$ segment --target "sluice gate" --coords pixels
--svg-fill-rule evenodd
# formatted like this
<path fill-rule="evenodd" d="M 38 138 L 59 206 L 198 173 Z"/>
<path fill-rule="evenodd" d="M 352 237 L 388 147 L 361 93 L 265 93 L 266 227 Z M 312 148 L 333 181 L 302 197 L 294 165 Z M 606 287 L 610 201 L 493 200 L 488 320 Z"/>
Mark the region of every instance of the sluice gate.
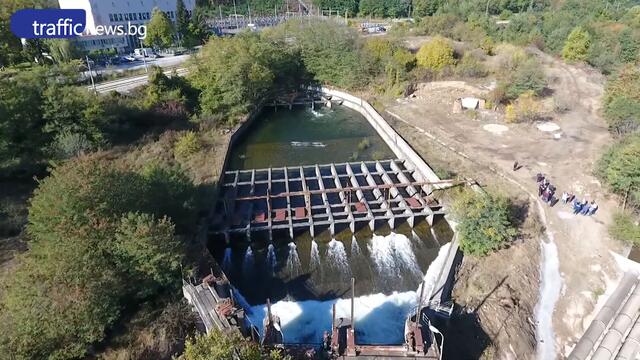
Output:
<path fill-rule="evenodd" d="M 366 225 L 372 230 L 386 222 L 392 230 L 401 220 L 413 227 L 417 220 L 426 219 L 431 225 L 435 216 L 445 214 L 433 196 L 434 185 L 443 184 L 452 185 L 452 180 L 433 182 L 416 181 L 413 168 L 406 165 L 402 159 L 389 160 L 260 169 L 227 171 L 223 177 L 222 192 L 217 205 L 219 210 L 213 222 L 213 234 L 225 234 L 228 239 L 231 234 L 245 233 L 249 238 L 253 232 L 267 232 L 271 241 L 274 231 L 286 231 L 292 239 L 297 232 L 308 231 L 313 236 L 328 229 L 332 236 L 339 232 L 339 226 L 349 227 L 352 232 Z"/>

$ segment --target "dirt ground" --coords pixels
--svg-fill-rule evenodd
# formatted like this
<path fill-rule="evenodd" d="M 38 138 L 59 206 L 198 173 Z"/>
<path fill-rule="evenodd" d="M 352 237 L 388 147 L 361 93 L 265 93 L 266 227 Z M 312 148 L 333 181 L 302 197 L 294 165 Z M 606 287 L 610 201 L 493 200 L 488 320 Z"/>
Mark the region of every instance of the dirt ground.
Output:
<path fill-rule="evenodd" d="M 556 353 L 567 356 L 591 319 L 594 306 L 610 281 L 620 276 L 609 251 L 623 252 L 625 246 L 609 238 L 606 227 L 617 204 L 593 174 L 594 165 L 602 151 L 612 142 L 605 123 L 599 114 L 604 78 L 594 70 L 570 66 L 538 51 L 528 50 L 543 63 L 549 82 L 551 101 L 564 110 L 549 115 L 551 123 L 535 124 L 505 124 L 502 114 L 487 109 L 455 114 L 451 113 L 455 98 L 470 96 L 483 97 L 491 86 L 491 78 L 476 86 L 457 81 L 422 84 L 413 98 L 405 98 L 386 104 L 386 116 L 392 124 L 434 168 L 445 168 L 489 185 L 493 185 L 519 197 L 526 197 L 537 192 L 535 173 L 542 172 L 558 187 L 558 194 L 568 190 L 581 199 L 597 200 L 599 212 L 593 217 L 573 215 L 569 206 L 560 203 L 552 208 L 545 206 L 543 218 L 557 245 L 562 288 L 553 313 L 553 327 Z M 534 358 L 535 342 L 533 308 L 539 296 L 540 247 L 524 242 L 492 256 L 490 260 L 478 262 L 465 260 L 460 274 L 477 285 L 466 284 L 456 295 L 471 310 L 481 291 L 474 293 L 473 285 L 485 289 L 501 279 L 500 275 L 510 271 L 504 282 L 497 287 L 491 311 L 478 313 L 482 327 L 496 347 L 497 358 Z M 496 276 L 483 280 L 473 273 L 488 274 L 497 271 Z M 512 321 L 498 321 L 506 315 L 519 318 Z M 513 172 L 514 160 L 523 165 L 520 170 Z"/>

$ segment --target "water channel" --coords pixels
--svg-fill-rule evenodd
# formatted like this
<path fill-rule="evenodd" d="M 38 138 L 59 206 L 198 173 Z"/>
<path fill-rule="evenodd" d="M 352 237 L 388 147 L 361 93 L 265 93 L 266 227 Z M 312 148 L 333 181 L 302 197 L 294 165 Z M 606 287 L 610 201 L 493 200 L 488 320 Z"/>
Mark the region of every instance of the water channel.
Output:
<path fill-rule="evenodd" d="M 210 245 L 212 252 L 233 284 L 241 294 L 255 324 L 261 324 L 265 311 L 264 304 L 267 298 L 272 299 L 274 313 L 281 317 L 285 341 L 291 343 L 320 343 L 323 330 L 330 330 L 331 306 L 336 303 L 339 316 L 348 317 L 351 276 L 356 278 L 356 339 L 359 344 L 402 344 L 405 317 L 416 306 L 417 298 L 416 290 L 424 278 L 433 279 L 439 268 L 430 266 L 451 240 L 453 233 L 445 219 L 437 218 L 432 227 L 424 220 L 412 228 L 406 222 L 394 229 L 382 227 L 372 232 L 367 226 L 353 234 L 348 228 L 332 237 L 327 231 L 312 237 L 307 233 L 291 239 L 286 235 L 274 237 L 273 242 L 263 239 L 234 239 L 229 246 L 220 241 Z M 265 110 L 231 151 L 228 168 L 232 170 L 390 159 L 395 156 L 364 118 L 359 113 L 343 107 L 313 111 L 308 108 Z"/>

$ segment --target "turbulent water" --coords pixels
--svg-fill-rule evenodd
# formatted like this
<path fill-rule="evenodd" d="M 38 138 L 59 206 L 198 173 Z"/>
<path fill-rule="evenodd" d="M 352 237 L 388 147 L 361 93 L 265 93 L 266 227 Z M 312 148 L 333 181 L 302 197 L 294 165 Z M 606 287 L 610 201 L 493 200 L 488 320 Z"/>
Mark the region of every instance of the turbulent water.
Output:
<path fill-rule="evenodd" d="M 224 254 L 222 265 L 223 269 L 226 271 L 230 271 L 231 267 L 231 263 L 232 249 L 230 248 L 226 248 Z"/>
<path fill-rule="evenodd" d="M 245 277 L 251 276 L 250 275 L 254 267 L 255 261 L 254 257 L 253 252 L 250 246 L 248 246 L 243 259 L 242 268 L 243 273 Z"/>
<path fill-rule="evenodd" d="M 289 253 L 287 257 L 287 263 L 286 267 L 290 278 L 295 278 L 301 274 L 301 265 L 297 250 L 295 243 L 291 242 L 288 245 L 289 249 Z"/>
<path fill-rule="evenodd" d="M 403 342 L 404 324 L 407 315 L 415 309 L 418 301 L 419 287 L 415 291 L 395 292 L 386 295 L 381 293 L 360 296 L 355 299 L 356 342 L 360 344 L 399 344 Z M 325 301 L 279 301 L 272 305 L 272 312 L 280 317 L 284 336 L 287 343 L 321 343 L 323 331 L 331 329 L 332 306 L 336 304 L 336 318 L 344 317 L 348 319 L 350 312 L 350 299 L 334 299 Z M 441 267 L 445 260 L 450 244 L 446 244 L 440 248 L 437 258 L 432 262 L 427 271 L 422 277 L 426 285 L 425 298 L 435 286 Z M 255 324 L 261 324 L 266 312 L 265 304 L 249 307 L 249 318 Z M 381 239 L 391 240 L 398 234 L 392 234 Z"/>

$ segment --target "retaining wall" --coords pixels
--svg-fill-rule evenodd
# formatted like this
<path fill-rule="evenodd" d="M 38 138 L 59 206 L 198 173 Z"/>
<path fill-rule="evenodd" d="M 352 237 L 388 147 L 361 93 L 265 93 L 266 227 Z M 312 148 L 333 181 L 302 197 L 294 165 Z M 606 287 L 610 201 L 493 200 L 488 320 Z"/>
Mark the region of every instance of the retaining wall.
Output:
<path fill-rule="evenodd" d="M 338 90 L 325 87 L 315 89 L 326 96 L 330 96 L 334 99 L 339 99 L 343 100 L 343 105 L 360 113 L 376 131 L 398 158 L 410 162 L 417 174 L 420 181 L 431 181 L 436 182 L 441 180 L 439 178 L 431 168 L 391 126 L 386 121 L 369 103 L 360 98 Z M 448 185 L 447 184 L 433 186 L 437 188 Z"/>

